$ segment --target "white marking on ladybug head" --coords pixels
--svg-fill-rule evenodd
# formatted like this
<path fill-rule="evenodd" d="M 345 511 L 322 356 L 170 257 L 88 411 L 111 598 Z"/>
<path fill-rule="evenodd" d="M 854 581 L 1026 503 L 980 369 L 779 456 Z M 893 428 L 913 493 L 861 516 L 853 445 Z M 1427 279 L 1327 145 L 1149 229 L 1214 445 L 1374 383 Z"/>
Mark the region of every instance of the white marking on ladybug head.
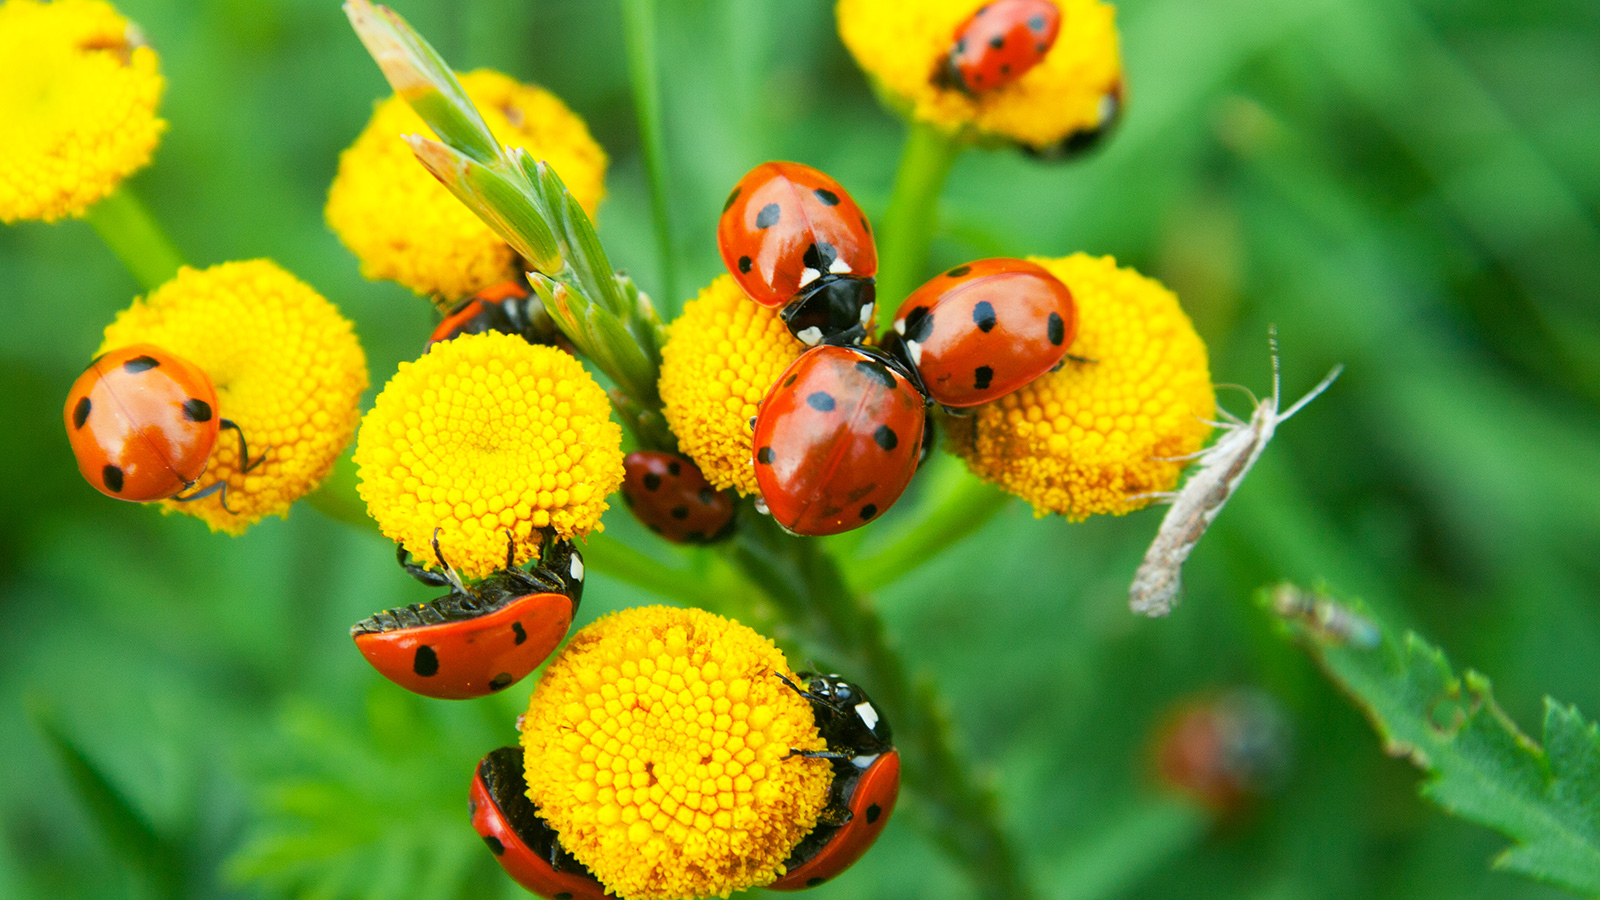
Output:
<path fill-rule="evenodd" d="M 800 341 L 808 346 L 815 346 L 822 340 L 822 333 L 819 327 L 815 326 L 810 326 L 797 333 L 796 336 Z"/>
<path fill-rule="evenodd" d="M 809 267 L 803 269 L 799 282 L 799 287 L 803 288 L 820 278 L 822 273 L 816 269 Z"/>
<path fill-rule="evenodd" d="M 585 569 L 581 557 L 574 551 L 569 569 L 572 579 L 581 582 L 584 577 Z"/>
<path fill-rule="evenodd" d="M 906 342 L 908 351 L 914 365 L 920 366 L 922 355 L 922 346 L 919 342 L 911 341 Z"/>
<path fill-rule="evenodd" d="M 757 497 L 754 502 L 754 507 L 759 514 L 766 515 L 770 515 L 770 510 L 763 497 Z"/>
<path fill-rule="evenodd" d="M 870 702 L 862 701 L 854 707 L 856 713 L 861 719 L 869 730 L 874 729 L 878 723 L 879 717 L 875 709 Z"/>
<path fill-rule="evenodd" d="M 867 325 L 871 320 L 875 310 L 875 303 L 867 303 L 862 308 L 860 314 L 860 324 Z"/>
<path fill-rule="evenodd" d="M 842 258 L 837 258 L 829 265 L 829 272 L 833 274 L 849 273 L 851 270 L 847 261 Z"/>
<path fill-rule="evenodd" d="M 881 754 L 875 754 L 855 757 L 850 760 L 851 764 L 857 768 L 863 770 L 870 768 L 872 764 L 880 758 Z"/>

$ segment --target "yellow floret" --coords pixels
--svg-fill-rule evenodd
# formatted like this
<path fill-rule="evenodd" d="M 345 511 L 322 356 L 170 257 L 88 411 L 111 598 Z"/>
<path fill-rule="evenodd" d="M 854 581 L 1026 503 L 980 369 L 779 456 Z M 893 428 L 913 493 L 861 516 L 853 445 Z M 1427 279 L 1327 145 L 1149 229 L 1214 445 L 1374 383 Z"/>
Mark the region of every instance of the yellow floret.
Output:
<path fill-rule="evenodd" d="M 108 4 L 97 0 L 61 0 L 51 3 L 11 0 L 0 6 L 0 221 L 45 220 L 81 214 L 88 206 L 109 194 L 123 178 L 147 164 L 165 126 L 155 113 L 164 85 L 155 51 L 142 43 L 136 30 Z"/>
<path fill-rule="evenodd" d="M 949 449 L 964 458 L 972 472 L 1031 502 L 1037 516 L 1055 512 L 1077 521 L 1095 513 L 1124 514 L 1149 504 L 1132 496 L 1173 489 L 1185 463 L 1172 459 L 1197 451 L 1209 436 L 1215 405 L 1206 350 L 1172 291 L 1130 269 L 1119 269 L 1113 259 L 1079 254 L 1062 259 L 1032 258 L 1070 287 L 1078 306 L 1081 328 L 1069 352 L 1090 362 L 1068 361 L 1064 368 L 977 410 L 972 417 L 947 417 Z"/>
<path fill-rule="evenodd" d="M 610 405 L 603 390 L 575 358 L 553 347 L 532 345 L 517 335 L 491 332 L 434 344 L 418 362 L 402 363 L 362 422 L 355 455 L 362 497 L 383 534 L 402 544 L 420 563 L 435 564 L 430 542 L 437 528 L 445 559 L 469 578 L 483 577 L 505 566 L 509 530 L 519 564 L 538 557 L 542 534 L 548 530 L 568 538 L 603 529 L 599 518 L 623 477 L 620 427 L 609 419 Z"/>
<path fill-rule="evenodd" d="M 560 836 L 561 843 L 613 893 L 628 900 L 668 900 L 716 896 L 773 882 L 796 844 L 814 828 L 831 786 L 832 769 L 824 760 L 788 757 L 791 749 L 824 749 L 810 705 L 776 676 L 796 677 L 779 649 L 745 625 L 700 610 L 657 607 L 632 608 L 601 619 L 576 633 L 539 680 L 522 725 L 528 795 Z"/>
<path fill-rule="evenodd" d="M 420 165 L 401 136 L 409 134 L 435 135 L 401 97 L 395 95 L 379 103 L 365 129 L 343 154 L 328 197 L 326 221 L 361 262 L 362 275 L 370 279 L 392 279 L 418 293 L 435 295 L 444 307 L 481 289 L 520 274 L 521 264 L 510 247 Z M 463 86 L 495 136 L 508 146 L 525 148 L 531 156 L 548 162 L 591 218 L 603 195 L 607 158 L 581 119 L 551 93 L 486 69 L 459 76 Z"/>
<path fill-rule="evenodd" d="M 719 489 L 734 488 L 746 496 L 758 493 L 752 458 L 752 432 L 749 423 L 773 382 L 805 349 L 782 322 L 777 309 L 763 307 L 751 301 L 730 275 L 721 275 L 684 307 L 682 315 L 672 324 L 664 348 L 659 386 L 667 422 L 679 440 L 680 449 L 695 461 L 709 482 Z"/>
<path fill-rule="evenodd" d="M 1121 96 L 1122 74 L 1113 6 L 1096 0 L 1054 0 L 1062 13 L 1058 39 L 1043 60 L 1015 82 L 974 98 L 934 83 L 933 75 L 954 42 L 956 29 L 982 5 L 985 0 L 838 0 L 837 11 L 840 36 L 888 104 L 945 132 L 978 139 L 1003 139 L 1046 151 L 1077 133 L 1100 127 Z"/>
<path fill-rule="evenodd" d="M 174 278 L 119 314 L 106 330 L 101 352 L 134 343 L 150 342 L 186 359 L 210 375 L 218 395 L 218 415 L 237 424 L 247 440 L 252 463 L 260 456 L 265 461 L 247 473 L 241 473 L 238 434 L 226 430 L 220 433 L 199 486 L 203 488 L 224 477 L 228 484 L 225 510 L 220 494 L 186 504 L 163 500 L 163 510 L 184 512 L 202 518 L 212 529 L 237 534 L 266 515 L 286 516 L 291 504 L 318 486 L 350 441 L 359 418 L 359 398 L 368 383 L 365 357 L 350 324 L 327 299 L 268 259 L 223 264 L 200 270 L 183 267 Z"/>

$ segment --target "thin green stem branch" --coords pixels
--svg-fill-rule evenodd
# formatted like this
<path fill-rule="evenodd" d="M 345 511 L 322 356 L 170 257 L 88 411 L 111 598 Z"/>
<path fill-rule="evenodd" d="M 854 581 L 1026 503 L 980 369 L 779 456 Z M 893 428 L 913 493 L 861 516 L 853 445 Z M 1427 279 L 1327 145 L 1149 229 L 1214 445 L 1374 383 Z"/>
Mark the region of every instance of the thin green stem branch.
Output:
<path fill-rule="evenodd" d="M 123 263 L 139 284 L 148 291 L 168 281 L 184 263 L 184 259 L 130 186 L 124 183 L 105 198 L 90 207 L 85 216 L 104 242 Z"/>
<path fill-rule="evenodd" d="M 679 300 L 677 279 L 677 254 L 673 246 L 662 111 L 656 47 L 656 0 L 623 0 L 624 36 L 628 59 L 629 74 L 644 161 L 650 186 L 653 217 L 660 262 L 660 288 L 667 302 L 675 303 Z"/>
<path fill-rule="evenodd" d="M 959 140 L 925 123 L 913 123 L 908 130 L 891 198 L 877 237 L 879 252 L 879 272 L 877 278 L 877 296 L 880 309 L 891 311 L 919 284 L 927 263 L 929 249 L 937 222 L 938 199 L 951 168 L 964 146 Z M 893 317 L 887 315 L 880 317 L 886 329 Z"/>
<path fill-rule="evenodd" d="M 856 589 L 864 593 L 874 592 L 939 555 L 940 552 L 978 530 L 1008 505 L 1011 496 L 957 467 L 946 471 L 950 474 L 924 486 L 926 495 L 934 499 L 913 511 L 910 518 L 914 523 L 875 552 L 855 559 L 850 566 L 850 580 Z"/>

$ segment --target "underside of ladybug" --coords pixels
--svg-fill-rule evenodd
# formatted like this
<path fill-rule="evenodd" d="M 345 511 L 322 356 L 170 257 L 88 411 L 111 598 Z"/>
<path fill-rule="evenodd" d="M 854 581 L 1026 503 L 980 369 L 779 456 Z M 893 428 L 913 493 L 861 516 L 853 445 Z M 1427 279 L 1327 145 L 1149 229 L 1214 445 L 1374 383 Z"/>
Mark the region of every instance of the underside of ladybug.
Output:
<path fill-rule="evenodd" d="M 514 745 L 494 750 L 478 764 L 471 789 L 470 806 L 473 826 L 510 877 L 526 889 L 548 900 L 599 900 L 611 897 L 584 865 L 567 853 L 555 832 L 527 796 L 524 772 L 524 750 Z"/>
<path fill-rule="evenodd" d="M 468 587 L 444 559 L 435 533 L 432 546 L 442 571 L 432 571 L 410 562 L 403 547 L 396 553 L 403 569 L 427 585 L 451 587 L 450 593 L 435 600 L 377 613 L 351 627 L 351 635 L 361 653 L 383 676 L 415 693 L 442 699 L 470 699 L 501 690 L 531 673 L 563 641 L 582 597 L 583 561 L 570 542 L 552 537 L 545 541 L 539 566 L 528 572 L 515 566 L 513 545 L 509 533 L 506 567 L 478 583 Z"/>

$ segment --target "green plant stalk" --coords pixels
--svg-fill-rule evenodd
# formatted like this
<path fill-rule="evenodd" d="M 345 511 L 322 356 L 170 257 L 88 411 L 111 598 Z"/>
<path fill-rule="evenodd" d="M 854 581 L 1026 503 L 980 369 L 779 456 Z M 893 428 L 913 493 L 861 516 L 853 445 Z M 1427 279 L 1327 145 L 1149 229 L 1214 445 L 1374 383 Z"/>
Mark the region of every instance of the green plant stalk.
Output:
<path fill-rule="evenodd" d="M 937 557 L 941 551 L 978 530 L 1008 505 L 1012 497 L 993 486 L 957 468 L 954 475 L 925 486 L 929 495 L 936 498 L 911 513 L 914 524 L 897 535 L 876 552 L 856 558 L 849 567 L 849 581 L 859 592 L 871 593 L 893 582 L 908 572 Z"/>
<path fill-rule="evenodd" d="M 88 208 L 85 217 L 102 239 L 144 289 L 151 290 L 170 280 L 184 263 L 184 259 L 146 207 L 128 184 L 121 184 L 108 196 Z"/>
<path fill-rule="evenodd" d="M 917 793 L 927 829 L 969 874 L 981 897 L 1007 900 L 1034 896 L 1018 855 L 1002 825 L 994 793 L 975 779 L 972 766 L 959 758 L 953 746 L 948 719 L 931 683 L 914 683 L 897 653 L 888 644 L 880 617 L 847 583 L 839 567 L 818 540 L 786 536 L 769 517 L 748 517 L 725 553 L 765 593 L 782 617 L 775 637 L 796 639 L 806 649 L 864 686 L 892 724 L 908 788 Z"/>
<path fill-rule="evenodd" d="M 961 141 L 926 123 L 914 122 L 909 127 L 889 204 L 877 237 L 879 252 L 879 272 L 877 278 L 877 300 L 880 310 L 893 312 L 921 281 L 937 221 L 938 199 L 951 168 L 965 146 Z M 894 317 L 882 314 L 880 331 L 885 334 Z"/>
<path fill-rule="evenodd" d="M 674 302 L 679 299 L 677 280 L 677 254 L 674 249 L 668 190 L 664 132 L 656 41 L 656 0 L 623 0 L 624 36 L 628 59 L 630 80 L 643 155 L 650 187 L 654 227 L 660 260 L 660 287 L 666 299 Z"/>

